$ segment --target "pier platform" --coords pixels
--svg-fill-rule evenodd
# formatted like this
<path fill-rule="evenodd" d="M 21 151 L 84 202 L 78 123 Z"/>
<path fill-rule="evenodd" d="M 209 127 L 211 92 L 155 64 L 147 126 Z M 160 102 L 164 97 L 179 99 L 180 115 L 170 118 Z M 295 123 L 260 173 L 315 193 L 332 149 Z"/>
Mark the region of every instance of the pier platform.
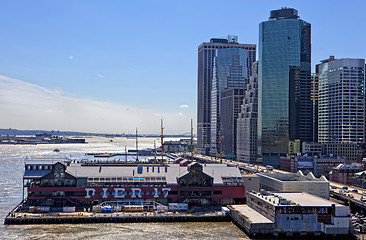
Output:
<path fill-rule="evenodd" d="M 5 218 L 4 224 L 11 225 L 34 224 L 63 224 L 100 223 L 125 223 L 148 222 L 227 222 L 231 221 L 231 217 L 220 212 L 198 213 L 174 213 L 170 212 L 164 213 L 144 212 L 134 213 L 119 212 L 115 213 L 99 213 L 77 212 L 75 213 L 13 213 Z"/>
<path fill-rule="evenodd" d="M 227 207 L 230 209 L 230 213 L 232 220 L 236 225 L 250 236 L 265 235 L 272 234 L 275 228 L 275 223 L 269 219 L 248 206 L 246 205 L 231 205 Z"/>

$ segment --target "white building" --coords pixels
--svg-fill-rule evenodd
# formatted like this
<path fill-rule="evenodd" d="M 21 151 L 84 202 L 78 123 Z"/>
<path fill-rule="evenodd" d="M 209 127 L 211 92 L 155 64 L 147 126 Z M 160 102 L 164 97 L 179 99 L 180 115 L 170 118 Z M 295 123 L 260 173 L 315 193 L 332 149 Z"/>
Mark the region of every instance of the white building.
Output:
<path fill-rule="evenodd" d="M 319 107 L 318 130 L 318 138 L 319 142 L 354 142 L 361 143 L 365 141 L 365 59 L 358 59 L 344 58 L 342 59 L 331 59 L 323 61 L 319 66 Z"/>
<path fill-rule="evenodd" d="M 313 173 L 310 172 L 309 174 L 305 175 L 300 170 L 296 173 L 259 173 L 256 175 L 260 176 L 260 188 L 271 191 L 299 191 L 306 192 L 329 200 L 329 181 L 323 176 L 319 178 L 314 177 Z"/>
<path fill-rule="evenodd" d="M 247 205 L 261 214 L 270 220 L 274 223 L 274 228 L 273 232 L 275 233 L 315 233 L 331 235 L 348 234 L 350 226 L 350 222 L 351 218 L 348 206 L 344 206 L 317 196 L 303 192 L 275 192 L 271 193 L 262 191 L 263 192 L 250 192 L 247 197 Z"/>

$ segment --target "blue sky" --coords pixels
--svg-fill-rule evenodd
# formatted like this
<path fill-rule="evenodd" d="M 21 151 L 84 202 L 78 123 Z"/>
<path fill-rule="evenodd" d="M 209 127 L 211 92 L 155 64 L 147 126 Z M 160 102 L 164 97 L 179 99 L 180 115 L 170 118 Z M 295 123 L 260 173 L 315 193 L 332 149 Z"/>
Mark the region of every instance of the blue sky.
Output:
<path fill-rule="evenodd" d="M 181 133 L 190 131 L 190 118 L 196 119 L 197 49 L 199 44 L 213 37 L 225 36 L 229 34 L 238 35 L 241 43 L 258 43 L 258 24 L 268 19 L 270 10 L 286 7 L 292 7 L 298 9 L 300 17 L 312 24 L 312 66 L 328 56 L 362 58 L 366 58 L 364 10 L 366 6 L 364 1 L 187 1 L 94 1 L 88 0 L 80 1 L 0 1 L 0 32 L 0 76 L 0 110 L 6 113 L 6 117 L 0 119 L 0 128 L 72 130 L 95 132 L 134 132 L 134 127 L 140 127 L 142 132 L 159 133 L 159 117 L 166 118 L 167 133 Z M 104 117 L 104 121 L 93 119 L 93 114 L 111 107 Z M 66 110 L 79 100 L 84 105 L 65 115 Z M 54 94 L 49 103 L 42 102 L 42 94 L 49 96 L 50 92 Z M 135 109 L 135 113 L 131 115 L 127 112 L 114 112 L 122 109 Z M 35 95 L 22 94 L 21 90 L 36 93 Z M 114 122 L 109 122 L 109 118 L 119 118 Z M 89 107 L 93 103 L 90 111 L 83 111 Z M 76 114 L 80 114 L 80 118 L 72 118 Z M 63 99 L 62 108 L 59 99 Z M 135 120 L 128 122 L 127 118 Z"/>

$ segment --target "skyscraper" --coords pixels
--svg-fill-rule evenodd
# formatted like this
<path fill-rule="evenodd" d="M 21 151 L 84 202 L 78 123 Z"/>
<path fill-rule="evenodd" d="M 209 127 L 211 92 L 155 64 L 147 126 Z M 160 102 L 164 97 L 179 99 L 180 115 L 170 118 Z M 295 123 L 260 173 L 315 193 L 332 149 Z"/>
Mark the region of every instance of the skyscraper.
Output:
<path fill-rule="evenodd" d="M 365 140 L 365 90 L 365 59 L 349 59 L 351 58 L 336 59 L 332 58 L 324 61 L 319 66 L 319 115 L 318 128 L 319 142 L 329 143 L 352 142 L 363 143 Z"/>
<path fill-rule="evenodd" d="M 271 11 L 269 20 L 261 23 L 259 27 L 259 61 L 258 84 L 258 133 L 259 153 L 262 154 L 264 163 L 275 166 L 279 164 L 279 156 L 287 153 L 290 141 L 300 140 L 301 141 L 312 141 L 312 114 L 311 91 L 311 25 L 298 17 L 298 10 L 288 8 Z"/>
<path fill-rule="evenodd" d="M 248 57 L 248 51 L 244 49 L 240 48 L 227 48 L 223 49 L 217 49 L 214 61 L 214 66 L 212 82 L 211 101 L 211 137 L 210 154 L 214 156 L 220 151 L 220 132 L 222 128 L 221 119 L 221 108 L 220 104 L 221 95 L 223 90 L 231 88 L 244 88 L 246 84 L 246 80 L 249 74 Z M 234 113 L 225 113 L 231 115 Z"/>
<path fill-rule="evenodd" d="M 237 121 L 237 159 L 245 162 L 256 163 L 257 153 L 257 132 L 258 110 L 258 62 L 254 62 L 252 66 L 252 76 L 249 77 L 249 80 L 247 85 L 243 102 Z"/>
<path fill-rule="evenodd" d="M 228 38 L 213 38 L 208 42 L 202 43 L 198 48 L 198 84 L 197 129 L 197 148 L 200 153 L 207 154 L 209 153 L 211 141 L 211 100 L 212 82 L 214 63 L 214 59 L 216 55 L 216 51 L 219 49 L 236 48 L 244 49 L 248 51 L 249 58 L 248 63 L 249 65 L 256 60 L 256 44 L 239 44 L 236 36 L 228 36 Z"/>
<path fill-rule="evenodd" d="M 311 97 L 313 113 L 313 129 L 312 127 L 313 135 L 313 142 L 318 142 L 318 94 L 318 88 L 319 84 L 318 80 L 319 78 L 319 74 L 317 70 L 316 73 L 312 73 L 311 78 Z"/>
<path fill-rule="evenodd" d="M 222 141 L 222 150 L 225 155 L 231 155 L 232 157 L 237 155 L 236 145 L 237 139 L 237 120 L 243 103 L 243 99 L 245 95 L 245 88 L 227 88 L 221 92 L 221 106 L 220 115 L 221 127 L 220 131 L 223 138 Z"/>

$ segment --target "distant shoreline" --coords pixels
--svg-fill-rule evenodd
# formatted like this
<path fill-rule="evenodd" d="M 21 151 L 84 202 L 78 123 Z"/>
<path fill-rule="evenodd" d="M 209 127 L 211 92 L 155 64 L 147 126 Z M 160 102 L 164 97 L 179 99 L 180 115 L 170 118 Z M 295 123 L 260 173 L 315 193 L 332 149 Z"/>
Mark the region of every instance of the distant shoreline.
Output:
<path fill-rule="evenodd" d="M 4 136 L 11 135 L 9 136 L 20 135 L 29 136 L 39 134 L 49 134 L 57 136 L 78 136 L 82 137 L 89 136 L 110 137 L 136 137 L 136 135 L 137 134 L 123 134 L 125 133 L 119 134 L 97 133 L 78 132 L 70 131 L 62 131 L 34 130 L 22 130 L 14 129 L 8 128 L 10 129 L 0 129 L 0 136 Z M 191 136 L 188 134 L 176 134 L 174 135 L 164 134 L 164 137 L 179 137 L 186 138 Z M 161 135 L 159 134 L 138 134 L 137 136 L 140 137 L 161 137 Z"/>

